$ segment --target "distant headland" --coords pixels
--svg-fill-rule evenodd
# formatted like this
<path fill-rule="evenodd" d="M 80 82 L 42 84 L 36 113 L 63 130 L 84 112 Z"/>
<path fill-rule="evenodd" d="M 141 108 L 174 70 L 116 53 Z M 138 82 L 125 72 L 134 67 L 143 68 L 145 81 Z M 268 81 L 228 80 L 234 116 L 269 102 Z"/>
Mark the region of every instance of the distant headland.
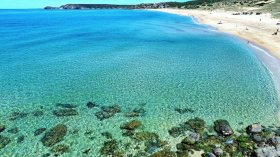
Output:
<path fill-rule="evenodd" d="M 150 3 L 148 4 L 127 5 L 123 5 L 107 4 L 69 4 L 63 5 L 59 7 L 56 7 L 48 6 L 43 9 L 52 10 L 58 10 L 56 9 L 65 10 L 80 10 L 97 9 L 153 9 L 166 8 L 169 6 L 168 3 Z"/>

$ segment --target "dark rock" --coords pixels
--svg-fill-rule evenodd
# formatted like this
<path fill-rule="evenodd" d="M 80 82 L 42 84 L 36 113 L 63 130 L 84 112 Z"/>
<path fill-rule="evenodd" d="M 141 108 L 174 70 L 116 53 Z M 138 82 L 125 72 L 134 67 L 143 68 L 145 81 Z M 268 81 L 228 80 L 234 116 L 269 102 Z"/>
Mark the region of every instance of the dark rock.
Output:
<path fill-rule="evenodd" d="M 216 157 L 216 155 L 212 153 L 207 153 L 206 157 Z"/>
<path fill-rule="evenodd" d="M 147 140 L 152 141 L 156 141 L 160 138 L 159 137 L 157 134 L 149 132 L 138 132 L 132 137 L 135 139 L 139 141 L 149 141 Z"/>
<path fill-rule="evenodd" d="M 184 132 L 182 128 L 180 127 L 174 127 L 169 130 L 168 131 L 169 135 L 171 135 L 173 137 L 178 137 L 179 136 Z"/>
<path fill-rule="evenodd" d="M 197 133 L 202 133 L 204 131 L 205 127 L 205 121 L 202 119 L 196 117 L 196 118 L 188 120 L 186 123 L 187 124 Z"/>
<path fill-rule="evenodd" d="M 233 134 L 234 133 L 228 121 L 224 120 L 218 120 L 214 122 L 214 128 L 217 133 L 224 136 L 229 136 Z"/>
<path fill-rule="evenodd" d="M 132 111 L 125 114 L 126 117 L 135 117 L 144 116 L 145 112 L 146 112 L 144 108 L 142 107 L 138 108 L 136 108 L 132 110 Z"/>
<path fill-rule="evenodd" d="M 121 129 L 130 130 L 134 130 L 140 127 L 141 126 L 141 122 L 137 120 L 133 120 L 129 122 L 124 124 L 120 127 Z"/>
<path fill-rule="evenodd" d="M 63 139 L 67 132 L 67 128 L 66 126 L 62 124 L 59 124 L 57 125 L 46 132 L 41 140 L 41 142 L 42 142 L 44 146 L 49 147 L 53 146 L 57 143 L 63 140 Z"/>
<path fill-rule="evenodd" d="M 156 152 L 158 152 L 158 150 L 162 147 L 168 143 L 166 141 L 162 141 L 159 139 L 157 138 L 159 137 L 152 137 L 152 138 L 147 140 L 146 142 L 145 140 L 145 148 L 146 146 L 145 150 L 146 152 L 152 154 Z"/>
<path fill-rule="evenodd" d="M 37 136 L 41 134 L 48 129 L 44 128 L 40 128 L 36 130 L 35 129 L 34 136 Z"/>
<path fill-rule="evenodd" d="M 222 149 L 218 147 L 219 148 L 214 148 L 213 153 L 217 156 L 222 156 L 224 152 L 223 151 Z"/>
<path fill-rule="evenodd" d="M 22 112 L 14 112 L 9 116 L 9 120 L 13 121 L 19 119 L 27 117 L 28 113 Z"/>
<path fill-rule="evenodd" d="M 98 119 L 102 121 L 102 120 L 107 119 L 114 116 L 115 114 L 121 112 L 120 107 L 116 105 L 112 106 L 108 106 L 104 107 L 105 106 L 101 107 L 101 109 L 102 111 L 97 112 L 95 115 Z"/>
<path fill-rule="evenodd" d="M 135 130 L 126 130 L 121 134 L 124 136 L 129 136 L 129 137 L 133 136 L 135 132 L 133 131 Z"/>
<path fill-rule="evenodd" d="M 92 102 L 88 102 L 86 105 L 89 109 L 90 108 L 98 107 L 98 105 L 97 104 Z"/>
<path fill-rule="evenodd" d="M 152 157 L 176 157 L 176 153 L 169 150 L 163 149 L 165 150 L 162 150 L 151 155 L 149 156 Z"/>
<path fill-rule="evenodd" d="M 104 106 L 100 108 L 105 112 L 112 113 L 117 113 L 121 112 L 121 110 L 119 106 L 118 105 L 114 105 L 112 106 Z"/>
<path fill-rule="evenodd" d="M 98 119 L 101 121 L 109 118 L 114 116 L 115 114 L 114 113 L 110 113 L 102 111 L 98 111 L 100 112 L 96 112 L 95 115 L 97 118 Z"/>
<path fill-rule="evenodd" d="M 117 141 L 113 139 L 113 140 L 108 141 L 104 142 L 103 146 L 100 150 L 101 155 L 113 155 L 118 148 L 118 146 Z"/>
<path fill-rule="evenodd" d="M 52 148 L 51 151 L 56 154 L 61 154 L 69 152 L 70 149 L 68 145 L 64 145 L 60 144 L 61 145 L 58 145 Z"/>
<path fill-rule="evenodd" d="M 65 104 L 60 103 L 56 104 L 57 107 L 71 109 L 75 108 L 78 106 L 71 104 Z"/>
<path fill-rule="evenodd" d="M 17 143 L 22 143 L 24 141 L 25 137 L 26 136 L 22 135 L 17 138 Z"/>
<path fill-rule="evenodd" d="M 195 133 L 192 133 L 187 137 L 182 140 L 183 145 L 184 144 L 192 145 L 195 144 L 198 140 L 199 142 L 200 137 L 199 134 Z"/>
<path fill-rule="evenodd" d="M 55 110 L 54 109 L 53 114 L 58 117 L 69 116 L 74 116 L 78 115 L 78 112 L 74 109 L 58 109 L 60 110 Z"/>
<path fill-rule="evenodd" d="M 49 153 L 45 153 L 47 154 L 44 154 L 40 157 L 48 157 L 52 155 Z"/>
<path fill-rule="evenodd" d="M 113 137 L 111 133 L 109 132 L 103 132 L 100 134 L 108 139 L 112 139 Z"/>
<path fill-rule="evenodd" d="M 7 131 L 8 133 L 17 134 L 19 132 L 19 128 L 18 127 L 14 127 L 16 128 L 13 128 Z"/>
<path fill-rule="evenodd" d="M 0 149 L 1 149 L 7 146 L 11 141 L 8 137 L 0 135 Z"/>
<path fill-rule="evenodd" d="M 5 125 L 0 124 L 0 133 L 4 131 L 6 129 Z"/>
<path fill-rule="evenodd" d="M 44 112 L 40 110 L 37 110 L 32 113 L 34 115 L 32 116 L 39 117 L 44 115 Z"/>
<path fill-rule="evenodd" d="M 90 148 L 85 150 L 84 149 L 83 154 L 89 155 L 88 154 L 90 153 L 91 149 Z"/>
<path fill-rule="evenodd" d="M 268 141 L 269 144 L 275 146 L 279 145 L 280 143 L 280 137 L 279 136 L 275 136 L 275 137 L 270 138 Z"/>
<path fill-rule="evenodd" d="M 261 133 L 262 131 L 262 126 L 259 124 L 251 124 L 253 125 L 249 125 L 246 129 L 247 133 L 250 134 Z"/>

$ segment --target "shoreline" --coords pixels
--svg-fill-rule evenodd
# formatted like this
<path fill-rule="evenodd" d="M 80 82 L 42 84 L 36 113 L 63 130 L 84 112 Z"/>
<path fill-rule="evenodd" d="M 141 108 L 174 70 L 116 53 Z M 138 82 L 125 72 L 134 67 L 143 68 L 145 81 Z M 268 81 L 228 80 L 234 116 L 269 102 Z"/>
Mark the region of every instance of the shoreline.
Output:
<path fill-rule="evenodd" d="M 165 9 L 148 9 L 154 11 L 158 11 L 172 14 L 176 14 L 182 16 L 188 16 L 192 18 L 194 22 L 199 24 L 206 25 L 216 29 L 218 31 L 231 35 L 244 41 L 244 42 L 248 41 L 250 46 L 255 52 L 256 56 L 266 68 L 270 74 L 273 82 L 275 86 L 276 94 L 277 92 L 279 103 L 280 101 L 280 47 L 280 32 L 276 35 L 273 36 L 271 31 L 280 27 L 276 25 L 277 19 L 272 19 L 271 15 L 267 14 L 261 15 L 232 15 L 233 12 L 228 12 L 219 10 L 210 12 L 210 11 L 199 10 Z M 250 22 L 250 16 L 261 18 L 262 20 L 269 21 L 264 24 L 266 26 L 257 25 L 251 28 L 250 25 L 253 25 L 257 23 L 256 19 Z M 280 123 L 280 108 L 276 114 L 276 118 Z M 265 28 L 274 21 L 275 25 L 269 28 Z M 249 22 L 242 21 L 244 17 L 249 18 Z M 217 12 L 219 14 L 215 16 L 212 15 Z M 223 24 L 218 24 L 220 20 Z M 263 36 L 264 32 L 268 35 Z M 262 21 L 258 21 L 263 25 Z M 218 16 L 222 14 L 224 16 Z M 248 28 L 250 30 L 245 30 Z M 246 25 L 247 23 L 251 24 Z"/>
<path fill-rule="evenodd" d="M 147 9 L 153 11 L 157 11 L 185 16 L 191 16 L 196 22 L 200 24 L 204 24 L 215 28 L 220 31 L 223 32 L 240 37 L 245 40 L 249 41 L 268 51 L 273 56 L 280 60 L 280 32 L 278 32 L 278 35 L 272 35 L 278 28 L 280 31 L 280 25 L 276 25 L 276 23 L 280 22 L 280 19 L 273 19 L 270 14 L 254 15 L 232 15 L 234 12 L 218 10 L 214 11 L 197 10 L 169 9 Z M 220 21 L 223 24 L 219 24 Z"/>

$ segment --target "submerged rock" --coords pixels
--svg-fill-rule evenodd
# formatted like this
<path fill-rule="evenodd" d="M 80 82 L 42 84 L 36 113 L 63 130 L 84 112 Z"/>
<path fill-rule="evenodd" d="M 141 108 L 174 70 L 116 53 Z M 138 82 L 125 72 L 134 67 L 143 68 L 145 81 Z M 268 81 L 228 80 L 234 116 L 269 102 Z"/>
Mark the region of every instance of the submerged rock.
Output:
<path fill-rule="evenodd" d="M 98 107 L 98 105 L 97 104 L 92 102 L 88 102 L 86 105 L 89 109 L 90 108 Z"/>
<path fill-rule="evenodd" d="M 117 113 L 121 112 L 121 110 L 119 106 L 118 105 L 115 105 L 111 106 L 105 106 L 101 107 L 102 111 L 110 113 Z"/>
<path fill-rule="evenodd" d="M 163 149 L 165 150 L 162 150 L 151 155 L 149 156 L 152 157 L 176 157 L 176 153 L 169 150 Z"/>
<path fill-rule="evenodd" d="M 1 124 L 0 125 L 0 134 L 2 132 L 6 129 L 5 125 Z"/>
<path fill-rule="evenodd" d="M 139 141 L 145 141 L 149 140 L 151 141 L 155 141 L 159 139 L 159 137 L 156 133 L 148 132 L 138 132 L 134 134 L 133 138 Z"/>
<path fill-rule="evenodd" d="M 45 153 L 47 154 L 44 154 L 40 157 L 50 157 L 52 155 L 49 153 Z"/>
<path fill-rule="evenodd" d="M 27 117 L 28 113 L 22 112 L 14 112 L 9 116 L 9 120 L 13 121 L 19 119 Z"/>
<path fill-rule="evenodd" d="M 188 120 L 186 123 L 187 124 L 197 133 L 202 133 L 204 131 L 205 127 L 205 122 L 204 120 L 197 117 L 196 118 Z"/>
<path fill-rule="evenodd" d="M 118 146 L 117 141 L 113 139 L 113 140 L 108 141 L 104 142 L 103 146 L 100 150 L 100 153 L 103 155 L 113 155 L 118 148 Z"/>
<path fill-rule="evenodd" d="M 14 127 L 16 128 L 13 128 L 7 131 L 8 133 L 17 134 L 19 132 L 19 128 L 18 127 Z"/>
<path fill-rule="evenodd" d="M 85 150 L 81 153 L 88 155 L 90 153 L 91 149 L 92 148 L 89 148 Z"/>
<path fill-rule="evenodd" d="M 234 133 L 228 121 L 224 120 L 216 120 L 214 123 L 214 128 L 217 133 L 224 136 L 229 136 L 233 134 Z"/>
<path fill-rule="evenodd" d="M 40 128 L 36 130 L 35 129 L 34 136 L 37 136 L 41 134 L 48 129 L 44 128 Z"/>
<path fill-rule="evenodd" d="M 120 127 L 121 129 L 130 130 L 134 130 L 140 127 L 141 126 L 141 122 L 137 120 L 133 120 L 129 122 L 124 124 Z"/>
<path fill-rule="evenodd" d="M 70 149 L 68 145 L 64 145 L 60 144 L 61 145 L 58 145 L 52 148 L 51 151 L 56 154 L 61 154 L 69 152 Z"/>
<path fill-rule="evenodd" d="M 103 132 L 100 134 L 108 139 L 112 139 L 113 137 L 111 133 L 109 132 Z"/>
<path fill-rule="evenodd" d="M 59 124 L 57 125 L 49 130 L 49 131 L 46 132 L 41 140 L 41 142 L 42 142 L 44 146 L 49 147 L 53 146 L 57 143 L 63 140 L 63 139 L 67 132 L 67 128 L 66 126 L 62 124 Z"/>
<path fill-rule="evenodd" d="M 57 107 L 71 109 L 75 108 L 78 106 L 71 104 L 65 104 L 60 103 L 56 104 Z"/>
<path fill-rule="evenodd" d="M 78 115 L 78 112 L 74 109 L 58 109 L 60 110 L 55 110 L 54 109 L 53 114 L 58 117 L 69 116 L 74 116 Z"/>
<path fill-rule="evenodd" d="M 116 105 L 112 106 L 108 106 L 104 107 L 105 106 L 101 107 L 101 109 L 102 111 L 97 112 L 95 115 L 98 119 L 102 121 L 102 120 L 107 119 L 114 116 L 115 114 L 121 112 L 120 107 Z"/>
<path fill-rule="evenodd" d="M 181 135 L 184 131 L 181 127 L 173 127 L 169 130 L 168 131 L 169 135 L 171 135 L 173 137 L 177 137 Z"/>
<path fill-rule="evenodd" d="M 195 133 L 191 133 L 188 137 L 184 138 L 181 143 L 191 145 L 195 144 L 198 140 L 199 142 L 200 137 L 199 134 Z"/>
<path fill-rule="evenodd" d="M 0 135 L 0 149 L 4 148 L 11 142 L 10 138 L 9 138 L 5 136 Z"/>
<path fill-rule="evenodd" d="M 177 108 L 177 106 L 174 110 L 180 114 L 190 113 L 194 113 L 194 110 L 190 108 Z"/>
<path fill-rule="evenodd" d="M 142 107 L 140 108 L 136 108 L 132 110 L 132 111 L 125 114 L 126 117 L 135 117 L 144 116 L 145 112 L 144 108 Z"/>
<path fill-rule="evenodd" d="M 22 135 L 17 138 L 17 143 L 22 143 L 24 141 L 25 137 L 26 136 Z"/>
<path fill-rule="evenodd" d="M 37 111 L 32 112 L 32 115 L 36 117 L 39 117 L 44 115 L 44 112 L 40 110 L 35 110 Z"/>

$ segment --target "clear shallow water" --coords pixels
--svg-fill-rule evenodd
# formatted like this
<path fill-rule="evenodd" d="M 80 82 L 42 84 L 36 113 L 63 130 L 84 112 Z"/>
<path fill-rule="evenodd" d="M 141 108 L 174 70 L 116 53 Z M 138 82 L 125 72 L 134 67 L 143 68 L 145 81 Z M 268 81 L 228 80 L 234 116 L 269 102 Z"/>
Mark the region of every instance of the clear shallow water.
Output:
<path fill-rule="evenodd" d="M 58 123 L 67 124 L 69 132 L 78 129 L 80 134 L 68 134 L 62 143 L 70 144 L 71 152 L 63 155 L 80 155 L 87 148 L 92 148 L 91 154 L 97 157 L 105 139 L 100 133 L 106 131 L 111 132 L 115 138 L 121 140 L 125 143 L 131 141 L 126 137 L 122 136 L 119 126 L 132 118 L 123 117 L 125 113 L 144 103 L 145 115 L 137 118 L 143 123 L 141 130 L 156 132 L 163 139 L 173 143 L 174 141 L 168 134 L 167 130 L 193 117 L 200 117 L 206 120 L 209 126 L 215 120 L 221 118 L 229 120 L 233 127 L 238 128 L 241 121 L 245 127 L 248 123 L 259 122 L 268 125 L 277 123 L 276 117 L 278 101 L 271 77 L 266 69 L 254 54 L 253 50 L 244 42 L 235 38 L 215 31 L 206 26 L 195 24 L 191 18 L 157 12 L 117 10 L 79 11 L 9 10 L 0 10 L 0 17 L 0 120 L 8 128 L 19 127 L 19 133 L 13 135 L 7 132 L 1 133 L 11 138 L 12 142 L 1 150 L 0 154 L 8 156 L 39 156 L 50 151 L 40 143 L 41 136 L 34 136 L 33 132 L 37 129 L 43 127 L 51 128 Z M 92 101 L 102 106 L 117 104 L 121 106 L 122 112 L 111 118 L 100 121 L 93 115 L 101 109 L 90 110 L 86 106 L 87 101 Z M 77 105 L 78 116 L 57 118 L 52 113 L 56 103 L 69 103 Z M 15 111 L 21 111 L 29 113 L 39 109 L 44 111 L 43 117 L 35 117 L 30 114 L 24 118 L 13 121 L 8 120 L 8 116 Z M 173 110 L 177 107 L 193 109 L 194 113 L 180 114 Z M 95 139 L 91 140 L 83 134 L 88 130 L 92 130 Z M 27 136 L 22 144 L 16 144 L 16 138 L 21 135 Z"/>

